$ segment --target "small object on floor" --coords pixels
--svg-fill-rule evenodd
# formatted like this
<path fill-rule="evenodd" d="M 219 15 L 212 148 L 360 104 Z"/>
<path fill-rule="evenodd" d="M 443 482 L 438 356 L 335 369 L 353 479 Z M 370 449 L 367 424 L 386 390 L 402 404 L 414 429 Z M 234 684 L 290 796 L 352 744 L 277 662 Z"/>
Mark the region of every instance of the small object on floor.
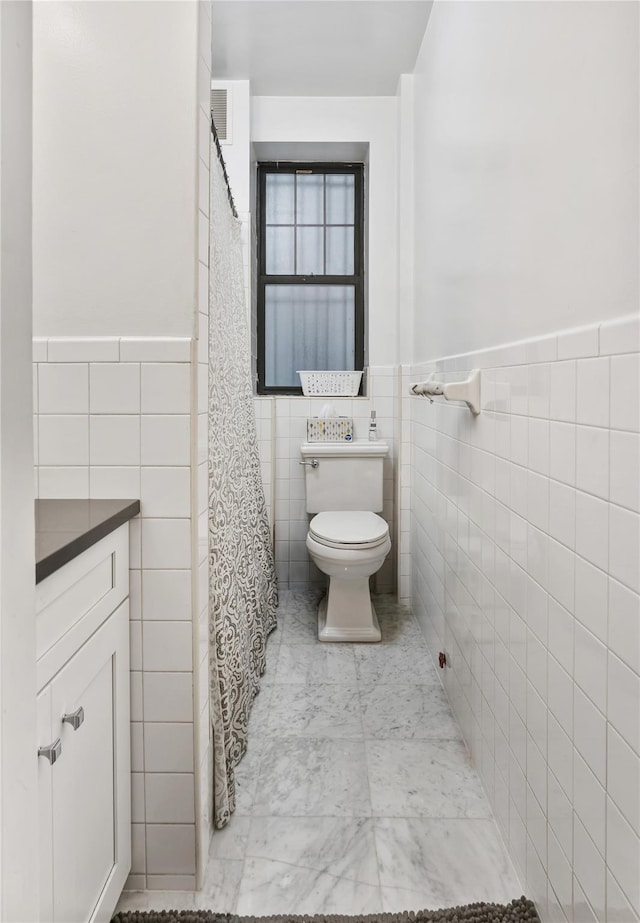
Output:
<path fill-rule="evenodd" d="M 359 915 L 322 914 L 299 916 L 288 914 L 278 914 L 260 917 L 218 913 L 206 910 L 158 911 L 131 911 L 116 913 L 112 919 L 112 923 L 540 923 L 534 904 L 523 896 L 505 905 L 484 902 L 430 911 L 412 911 Z"/>

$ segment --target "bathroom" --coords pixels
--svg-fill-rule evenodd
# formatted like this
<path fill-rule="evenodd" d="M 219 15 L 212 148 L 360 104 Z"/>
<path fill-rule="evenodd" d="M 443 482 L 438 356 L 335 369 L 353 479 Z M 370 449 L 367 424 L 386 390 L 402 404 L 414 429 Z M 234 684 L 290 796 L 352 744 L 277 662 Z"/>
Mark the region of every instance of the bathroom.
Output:
<path fill-rule="evenodd" d="M 2 921 L 46 920 L 39 891 L 43 821 L 38 779 L 58 767 L 35 757 L 38 726 L 40 583 L 35 586 L 33 501 L 139 499 L 140 511 L 124 524 L 129 549 L 128 579 L 131 819 L 130 862 L 109 908 L 202 908 L 246 914 L 395 912 L 528 896 L 544 921 L 631 923 L 640 919 L 640 591 L 638 227 L 638 5 L 634 2 L 483 2 L 411 0 L 55 3 L 0 3 L 1 180 L 0 423 L 1 598 L 0 883 Z M 227 102 L 227 129 L 219 143 L 242 230 L 248 347 L 258 376 L 257 164 L 313 161 L 364 165 L 364 381 L 361 395 L 331 398 L 252 389 L 262 481 L 278 581 L 278 626 L 267 641 L 265 677 L 252 711 L 247 752 L 236 769 L 237 810 L 220 830 L 211 817 L 208 673 L 209 186 L 217 158 L 210 131 L 211 89 Z M 325 578 L 306 554 L 305 468 L 299 464 L 308 421 L 330 403 L 364 441 L 375 409 L 378 442 L 386 444 L 381 515 L 389 526 L 392 549 L 372 581 L 382 643 L 322 645 L 315 637 L 315 610 Z M 480 414 L 460 401 L 410 391 L 464 380 L 480 370 Z M 440 802 L 422 782 L 440 750 Z M 350 773 L 352 796 L 337 798 L 331 780 Z M 71 742 L 90 729 L 89 708 L 83 730 L 64 725 Z M 288 753 L 293 788 L 280 785 Z M 303 786 L 312 814 L 293 798 Z"/>

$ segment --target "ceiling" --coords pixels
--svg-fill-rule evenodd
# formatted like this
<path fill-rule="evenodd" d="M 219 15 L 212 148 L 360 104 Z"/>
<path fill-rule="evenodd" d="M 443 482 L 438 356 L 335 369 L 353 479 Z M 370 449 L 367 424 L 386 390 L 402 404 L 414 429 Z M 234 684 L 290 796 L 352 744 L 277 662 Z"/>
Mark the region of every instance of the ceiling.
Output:
<path fill-rule="evenodd" d="M 283 96 L 362 96 L 395 95 L 400 74 L 412 72 L 431 9 L 432 0 L 212 0 L 213 43 L 212 75 L 214 79 L 250 79 L 254 95 Z"/>

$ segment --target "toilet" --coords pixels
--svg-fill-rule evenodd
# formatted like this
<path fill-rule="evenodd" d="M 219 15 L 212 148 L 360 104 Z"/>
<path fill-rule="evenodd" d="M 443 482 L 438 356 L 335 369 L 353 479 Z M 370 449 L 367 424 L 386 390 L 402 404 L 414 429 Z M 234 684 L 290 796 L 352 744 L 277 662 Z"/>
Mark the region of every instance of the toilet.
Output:
<path fill-rule="evenodd" d="M 327 593 L 318 606 L 318 639 L 327 642 L 376 642 L 381 640 L 380 628 L 369 590 L 369 577 L 380 569 L 391 547 L 388 525 L 377 513 L 383 509 L 383 464 L 389 450 L 386 442 L 353 441 L 344 443 L 306 442 L 301 445 L 302 464 L 305 470 L 306 512 L 317 514 L 310 521 L 306 546 L 315 565 L 329 577 Z"/>

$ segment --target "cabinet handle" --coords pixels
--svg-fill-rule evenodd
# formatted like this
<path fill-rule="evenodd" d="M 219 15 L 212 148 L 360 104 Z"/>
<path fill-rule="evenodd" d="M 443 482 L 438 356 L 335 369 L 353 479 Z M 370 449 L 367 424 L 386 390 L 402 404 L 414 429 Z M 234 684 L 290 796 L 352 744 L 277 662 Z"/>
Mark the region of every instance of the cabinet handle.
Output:
<path fill-rule="evenodd" d="M 75 711 L 71 713 L 64 714 L 62 718 L 62 723 L 69 723 L 75 731 L 78 729 L 84 721 L 84 710 L 82 706 Z"/>
<path fill-rule="evenodd" d="M 38 756 L 42 756 L 49 760 L 50 764 L 53 765 L 62 753 L 62 746 L 60 738 L 57 738 L 52 744 L 38 749 Z"/>

